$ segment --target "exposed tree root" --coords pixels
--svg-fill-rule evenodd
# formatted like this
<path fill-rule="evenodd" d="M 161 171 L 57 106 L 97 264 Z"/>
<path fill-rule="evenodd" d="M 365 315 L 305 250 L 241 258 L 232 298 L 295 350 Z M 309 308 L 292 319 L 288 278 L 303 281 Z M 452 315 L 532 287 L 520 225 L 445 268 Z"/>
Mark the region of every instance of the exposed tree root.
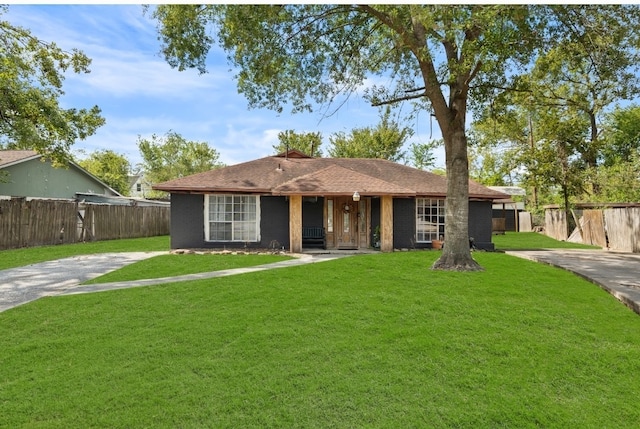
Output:
<path fill-rule="evenodd" d="M 484 268 L 477 263 L 471 256 L 463 256 L 450 253 L 443 253 L 442 256 L 431 266 L 431 270 L 454 271 L 464 272 L 471 271 L 484 271 Z"/>

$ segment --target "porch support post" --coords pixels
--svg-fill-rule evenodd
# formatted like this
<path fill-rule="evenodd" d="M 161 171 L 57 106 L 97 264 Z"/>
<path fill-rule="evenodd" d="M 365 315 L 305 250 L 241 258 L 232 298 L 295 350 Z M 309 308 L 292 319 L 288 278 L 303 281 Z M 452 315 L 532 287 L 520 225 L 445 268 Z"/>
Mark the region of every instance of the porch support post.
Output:
<path fill-rule="evenodd" d="M 386 252 L 393 252 L 393 200 L 392 196 L 381 196 L 381 232 L 380 236 L 381 244 L 381 251 Z"/>
<path fill-rule="evenodd" d="M 289 199 L 289 227 L 290 249 L 292 253 L 302 253 L 302 195 L 292 195 Z"/>

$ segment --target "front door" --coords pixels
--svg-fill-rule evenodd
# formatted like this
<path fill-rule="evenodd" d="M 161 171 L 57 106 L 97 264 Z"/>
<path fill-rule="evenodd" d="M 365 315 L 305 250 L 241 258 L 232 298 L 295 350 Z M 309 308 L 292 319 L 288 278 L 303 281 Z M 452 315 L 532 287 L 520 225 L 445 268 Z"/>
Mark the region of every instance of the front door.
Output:
<path fill-rule="evenodd" d="M 358 203 L 353 201 L 351 197 L 335 198 L 335 233 L 336 247 L 339 249 L 357 249 L 359 240 L 358 221 L 358 211 L 359 207 Z"/>

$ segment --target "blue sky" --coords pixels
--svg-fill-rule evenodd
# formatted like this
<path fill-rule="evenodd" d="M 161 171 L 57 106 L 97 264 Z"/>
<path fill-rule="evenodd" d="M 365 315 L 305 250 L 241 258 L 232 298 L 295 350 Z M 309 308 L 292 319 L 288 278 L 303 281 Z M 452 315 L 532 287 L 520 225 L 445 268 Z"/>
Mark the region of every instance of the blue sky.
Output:
<path fill-rule="evenodd" d="M 329 136 L 340 131 L 348 133 L 351 129 L 377 125 L 379 119 L 378 110 L 372 107 L 357 94 L 351 96 L 339 110 L 329 117 L 323 117 L 324 111 L 292 115 L 286 112 L 279 115 L 269 110 L 248 109 L 246 98 L 237 93 L 234 75 L 223 51 L 215 46 L 208 58 L 208 73 L 200 75 L 194 70 L 180 72 L 170 67 L 160 56 L 154 21 L 143 14 L 142 6 L 129 4 L 107 5 L 45 5 L 11 4 L 7 13 L 0 18 L 28 29 L 41 40 L 52 42 L 67 50 L 80 49 L 92 59 L 91 73 L 82 75 L 68 74 L 64 84 L 65 94 L 61 100 L 63 107 L 88 108 L 98 104 L 107 123 L 94 135 L 74 145 L 74 152 L 109 149 L 126 156 L 133 165 L 142 162 L 137 145 L 138 136 L 149 138 L 152 134 L 163 135 L 170 130 L 178 133 L 188 140 L 205 141 L 219 152 L 221 162 L 230 165 L 273 154 L 278 132 L 290 129 L 300 132 L 321 131 L 323 138 L 323 153 L 327 153 Z M 434 120 L 433 129 L 426 113 L 409 125 L 416 131 L 410 142 L 422 143 L 442 137 Z M 444 166 L 444 151 L 439 149 L 436 153 L 438 167 Z"/>

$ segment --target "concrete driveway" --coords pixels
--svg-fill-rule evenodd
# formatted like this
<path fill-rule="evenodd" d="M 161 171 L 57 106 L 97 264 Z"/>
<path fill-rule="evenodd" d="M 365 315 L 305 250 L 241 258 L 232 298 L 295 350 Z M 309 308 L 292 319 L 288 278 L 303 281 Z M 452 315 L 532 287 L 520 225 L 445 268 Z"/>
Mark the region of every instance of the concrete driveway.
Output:
<path fill-rule="evenodd" d="M 518 251 L 508 251 L 507 254 L 558 267 L 572 272 L 600 286 L 640 315 L 640 254 L 600 250 L 554 249 L 552 250 Z"/>
<path fill-rule="evenodd" d="M 125 253 L 109 253 L 90 255 L 82 255 L 10 269 L 0 271 L 0 312 L 33 300 L 46 296 L 59 295 L 83 282 L 107 273 L 137 261 L 168 252 L 129 252 Z"/>

